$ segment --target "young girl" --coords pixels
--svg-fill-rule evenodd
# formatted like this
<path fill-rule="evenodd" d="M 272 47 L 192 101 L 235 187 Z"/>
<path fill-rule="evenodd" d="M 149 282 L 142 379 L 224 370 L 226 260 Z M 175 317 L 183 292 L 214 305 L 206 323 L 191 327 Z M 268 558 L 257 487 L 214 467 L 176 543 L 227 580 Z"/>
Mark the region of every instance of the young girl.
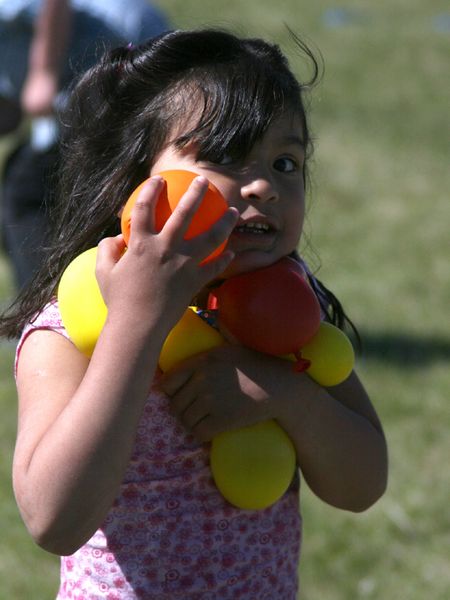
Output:
<path fill-rule="evenodd" d="M 340 385 L 325 390 L 303 373 L 294 373 L 290 362 L 230 344 L 193 357 L 163 376 L 156 369 L 162 343 L 194 296 L 201 300 L 213 281 L 269 265 L 286 255 L 295 256 L 303 228 L 306 162 L 311 143 L 302 98 L 305 87 L 297 82 L 278 48 L 257 39 L 239 39 L 225 31 L 173 31 L 136 48 L 121 48 L 110 53 L 77 84 L 66 120 L 65 159 L 61 175 L 60 212 L 55 218 L 53 245 L 37 278 L 2 323 L 2 333 L 14 336 L 24 329 L 18 346 L 16 372 L 19 401 L 19 424 L 13 471 L 16 499 L 31 535 L 44 549 L 62 556 L 60 598 L 225 599 L 296 599 L 301 531 L 298 475 L 280 501 L 261 511 L 241 510 L 227 503 L 215 488 L 209 468 L 209 441 L 218 433 L 273 418 L 286 430 L 295 447 L 300 471 L 314 493 L 333 506 L 352 511 L 364 511 L 384 493 L 387 471 L 386 445 L 378 417 L 355 373 Z M 63 327 L 54 293 L 64 269 L 75 256 L 98 243 L 96 274 L 109 314 L 90 361 L 76 349 Z M 181 168 L 199 173 L 160 233 L 154 230 L 154 209 L 163 184 L 158 172 Z M 183 236 L 209 181 L 218 186 L 230 209 L 210 231 L 186 242 Z M 131 236 L 127 252 L 118 229 L 119 214 L 131 191 L 149 176 L 132 214 Z M 311 276 L 326 318 L 342 325 L 345 315 L 335 297 Z M 227 237 L 227 250 L 213 261 L 199 264 Z M 302 46 L 317 70 L 312 54 Z"/>

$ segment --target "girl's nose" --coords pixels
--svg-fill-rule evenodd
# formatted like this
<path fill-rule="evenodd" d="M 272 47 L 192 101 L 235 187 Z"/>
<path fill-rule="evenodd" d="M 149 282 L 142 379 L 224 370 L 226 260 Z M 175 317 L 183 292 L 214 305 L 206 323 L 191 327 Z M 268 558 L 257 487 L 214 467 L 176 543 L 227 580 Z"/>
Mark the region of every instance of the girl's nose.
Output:
<path fill-rule="evenodd" d="M 249 202 L 256 201 L 262 202 L 277 201 L 279 197 L 278 190 L 269 176 L 261 174 L 254 174 L 241 188 L 241 194 L 243 199 Z"/>

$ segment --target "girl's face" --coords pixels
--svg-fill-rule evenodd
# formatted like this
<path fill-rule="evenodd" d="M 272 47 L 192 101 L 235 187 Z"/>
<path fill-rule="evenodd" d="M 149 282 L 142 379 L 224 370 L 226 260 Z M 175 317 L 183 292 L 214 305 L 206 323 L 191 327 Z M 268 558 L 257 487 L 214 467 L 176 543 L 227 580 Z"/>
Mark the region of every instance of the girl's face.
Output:
<path fill-rule="evenodd" d="M 255 144 L 249 155 L 236 161 L 225 156 L 219 164 L 196 159 L 196 144 L 191 144 L 180 150 L 171 143 L 160 152 L 151 170 L 151 176 L 169 169 L 187 169 L 203 175 L 218 188 L 230 206 L 237 207 L 241 217 L 226 246 L 235 253 L 235 258 L 222 276 L 227 277 L 270 265 L 297 248 L 302 230 L 304 218 L 304 182 L 303 171 L 305 156 L 302 126 L 299 118 L 284 115 L 271 125 L 262 139 Z"/>

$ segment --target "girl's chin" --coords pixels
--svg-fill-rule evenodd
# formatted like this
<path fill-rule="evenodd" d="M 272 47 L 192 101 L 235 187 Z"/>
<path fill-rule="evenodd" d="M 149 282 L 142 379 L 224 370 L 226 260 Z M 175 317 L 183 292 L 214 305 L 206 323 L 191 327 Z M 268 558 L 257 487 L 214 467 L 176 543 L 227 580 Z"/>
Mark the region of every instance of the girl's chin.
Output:
<path fill-rule="evenodd" d="M 243 273 L 252 271 L 269 266 L 281 258 L 281 256 L 275 256 L 271 253 L 263 253 L 256 251 L 246 251 L 248 252 L 238 253 L 230 264 L 220 276 L 227 279 L 239 275 Z"/>

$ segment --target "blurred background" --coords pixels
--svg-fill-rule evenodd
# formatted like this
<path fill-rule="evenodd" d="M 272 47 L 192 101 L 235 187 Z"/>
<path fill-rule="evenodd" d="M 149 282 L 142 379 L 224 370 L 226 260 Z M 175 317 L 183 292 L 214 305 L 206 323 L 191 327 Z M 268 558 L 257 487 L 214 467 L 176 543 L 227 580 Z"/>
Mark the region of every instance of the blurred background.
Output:
<path fill-rule="evenodd" d="M 322 53 L 325 69 L 323 80 L 312 92 L 310 113 L 315 144 L 305 240 L 301 249 L 326 285 L 339 297 L 363 336 L 363 350 L 356 364 L 384 424 L 390 450 L 390 479 L 387 494 L 375 507 L 360 516 L 337 511 L 323 504 L 303 487 L 304 542 L 301 568 L 302 600 L 447 600 L 450 587 L 449 437 L 450 357 L 450 267 L 448 191 L 450 187 L 448 141 L 450 10 L 445 0 L 396 0 L 360 1 L 255 0 L 218 2 L 210 0 L 162 0 L 158 3 L 177 28 L 193 28 L 206 25 L 225 27 L 243 35 L 260 36 L 280 44 L 300 78 L 308 75 L 286 28 L 285 23 Z M 0 598 L 11 600 L 54 599 L 58 580 L 58 559 L 35 547 L 22 524 L 12 494 L 10 473 L 16 426 L 16 400 L 12 366 L 15 343 L 0 342 L 0 523 Z M 0 306 L 5 307 L 15 294 L 10 262 L 3 252 L 0 256 Z M 0 160 L 16 142 L 14 133 L 0 138 Z"/>

